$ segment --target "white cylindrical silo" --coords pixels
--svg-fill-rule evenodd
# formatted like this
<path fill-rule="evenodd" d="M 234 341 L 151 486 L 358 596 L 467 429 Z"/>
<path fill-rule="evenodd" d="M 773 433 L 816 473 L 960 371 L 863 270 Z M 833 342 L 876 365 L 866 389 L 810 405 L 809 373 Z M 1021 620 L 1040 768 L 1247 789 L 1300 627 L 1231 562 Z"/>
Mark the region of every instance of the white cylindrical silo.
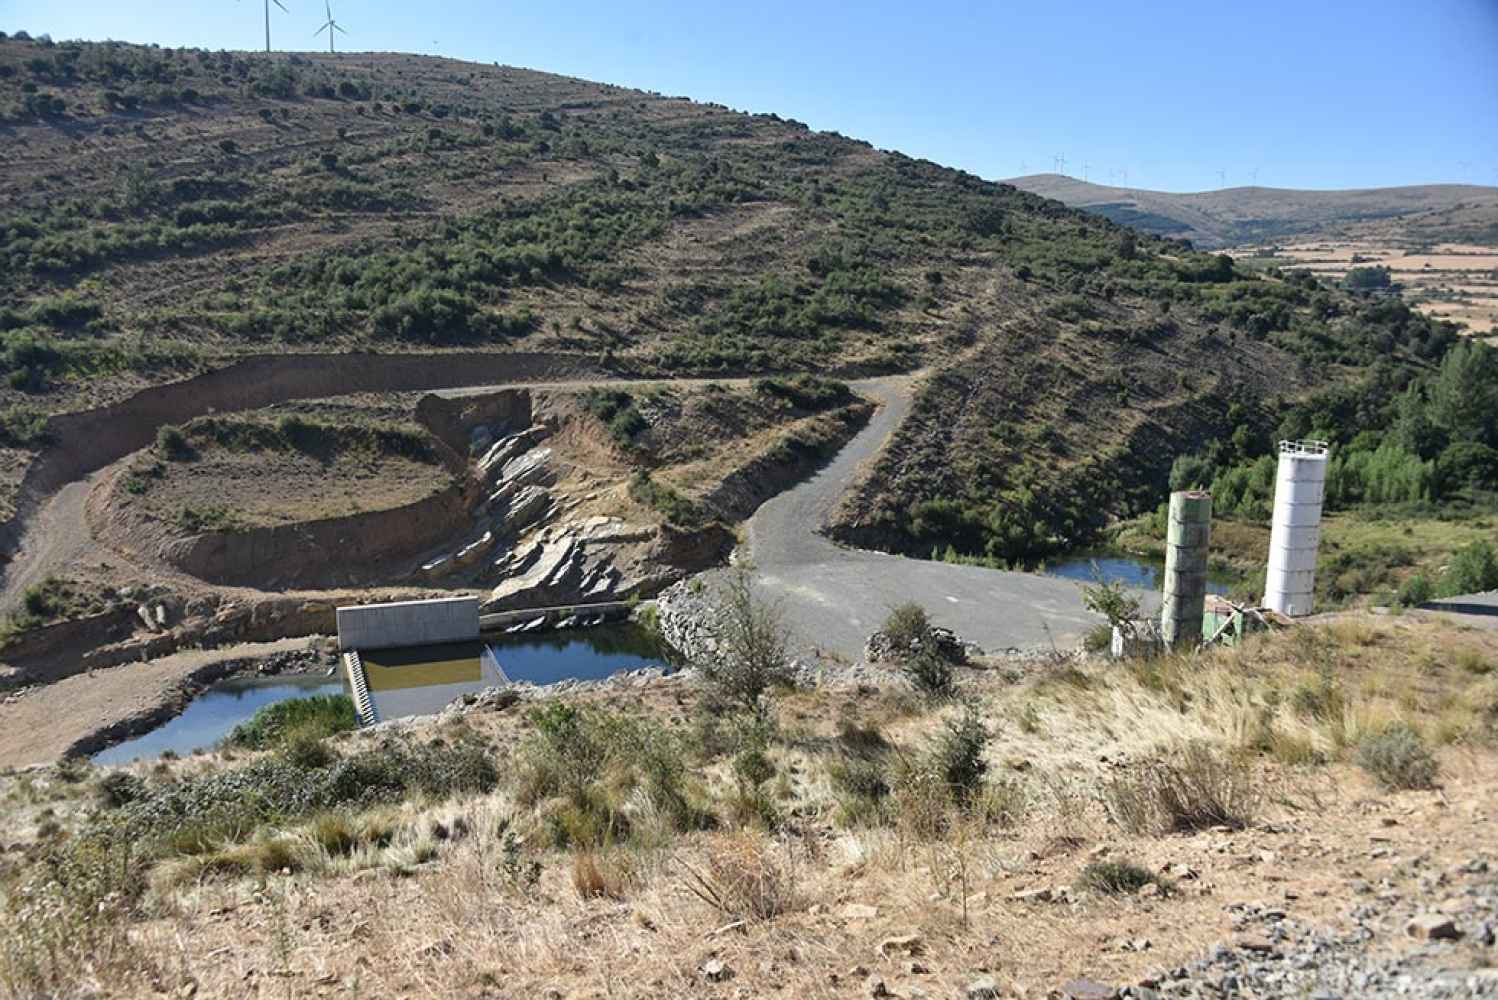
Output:
<path fill-rule="evenodd" d="M 1314 578 L 1329 445 L 1323 441 L 1280 441 L 1279 458 L 1264 603 L 1266 607 L 1290 617 L 1307 615 L 1311 612 L 1314 587 Z"/>

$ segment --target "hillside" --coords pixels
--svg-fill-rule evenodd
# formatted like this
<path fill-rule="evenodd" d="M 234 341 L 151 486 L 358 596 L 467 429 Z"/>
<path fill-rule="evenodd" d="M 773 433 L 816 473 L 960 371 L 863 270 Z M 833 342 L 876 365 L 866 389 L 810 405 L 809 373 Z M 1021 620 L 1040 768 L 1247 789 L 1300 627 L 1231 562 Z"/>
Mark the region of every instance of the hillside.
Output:
<path fill-rule="evenodd" d="M 1181 194 L 1099 185 L 1056 174 L 1040 174 L 1011 179 L 1008 184 L 1158 235 L 1188 239 L 1203 249 L 1268 242 L 1293 237 L 1385 237 L 1417 243 L 1498 243 L 1498 187 L 1445 184 L 1370 189 L 1321 191 L 1244 187 Z"/>
<path fill-rule="evenodd" d="M 1396 305 L 1352 298 L 1307 279 L 1267 276 L 1031 194 L 784 119 L 526 70 L 396 54 L 266 55 L 8 39 L 0 42 L 0 319 L 4 460 L 12 494 L 37 452 L 77 446 L 47 433 L 46 414 L 88 407 L 250 355 L 452 352 L 454 367 L 471 368 L 473 352 L 558 357 L 604 375 L 704 375 L 801 370 L 845 373 L 926 370 L 910 423 L 843 519 L 850 534 L 887 547 L 928 550 L 933 539 L 1008 558 L 1082 541 L 1110 514 L 1152 505 L 1174 454 L 1242 427 L 1261 448 L 1286 404 L 1383 360 L 1387 393 L 1443 353 L 1451 332 Z"/>

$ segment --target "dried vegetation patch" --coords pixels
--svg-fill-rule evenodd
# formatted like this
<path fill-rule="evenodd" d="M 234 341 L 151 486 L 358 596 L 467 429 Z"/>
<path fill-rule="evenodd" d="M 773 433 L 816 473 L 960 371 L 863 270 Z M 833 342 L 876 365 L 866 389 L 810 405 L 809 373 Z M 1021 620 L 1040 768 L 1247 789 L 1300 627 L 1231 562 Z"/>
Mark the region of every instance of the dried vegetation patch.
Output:
<path fill-rule="evenodd" d="M 950 994 L 987 970 L 1009 984 L 1046 988 L 1078 972 L 1119 983 L 1198 954 L 1228 931 L 1225 903 L 1275 898 L 1307 920 L 1334 920 L 1350 869 L 1377 878 L 1385 867 L 1359 847 L 1361 831 L 1438 856 L 1464 857 L 1485 841 L 1480 804 L 1497 789 L 1498 688 L 1470 665 L 1498 653 L 1498 636 L 1400 620 L 1353 620 L 1260 638 L 1237 651 L 1139 664 L 1046 668 L 1019 680 L 963 669 L 957 699 L 931 703 L 894 689 L 767 692 L 760 712 L 734 709 L 714 691 L 671 680 L 651 687 L 538 702 L 419 726 L 406 741 L 364 733 L 326 738 L 322 756 L 290 747 L 242 758 L 219 754 L 132 768 L 133 779 L 96 777 L 80 767 L 7 778 L 8 808 L 31 840 L 4 855 L 8 941 L 0 955 L 0 981 L 13 993 L 197 988 L 212 995 L 254 981 L 339 995 L 505 991 L 647 996 L 684 989 L 711 996 L 779 988 L 803 996 L 843 996 L 865 976 Z M 1422 781 L 1391 781 L 1369 755 L 1378 744 L 1380 760 L 1435 762 Z"/>

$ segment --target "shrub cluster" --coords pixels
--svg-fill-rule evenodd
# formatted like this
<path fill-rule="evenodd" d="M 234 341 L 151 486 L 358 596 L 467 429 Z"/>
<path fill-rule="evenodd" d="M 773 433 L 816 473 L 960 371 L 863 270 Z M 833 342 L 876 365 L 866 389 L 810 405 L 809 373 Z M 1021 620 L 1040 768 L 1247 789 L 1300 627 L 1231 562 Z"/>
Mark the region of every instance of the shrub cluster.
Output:
<path fill-rule="evenodd" d="M 1387 789 L 1423 789 L 1432 787 L 1439 772 L 1439 763 L 1418 733 L 1406 724 L 1396 723 L 1361 740 L 1357 750 L 1357 762 Z"/>
<path fill-rule="evenodd" d="M 263 825 L 288 821 L 339 807 L 358 807 L 398 801 L 420 795 L 436 799 L 493 790 L 499 775 L 489 754 L 476 744 L 425 745 L 392 740 L 380 747 L 306 767 L 280 756 L 267 757 L 233 769 L 190 777 L 156 787 L 101 818 L 84 839 L 133 844 L 136 851 L 155 857 L 200 852 L 245 839 Z"/>

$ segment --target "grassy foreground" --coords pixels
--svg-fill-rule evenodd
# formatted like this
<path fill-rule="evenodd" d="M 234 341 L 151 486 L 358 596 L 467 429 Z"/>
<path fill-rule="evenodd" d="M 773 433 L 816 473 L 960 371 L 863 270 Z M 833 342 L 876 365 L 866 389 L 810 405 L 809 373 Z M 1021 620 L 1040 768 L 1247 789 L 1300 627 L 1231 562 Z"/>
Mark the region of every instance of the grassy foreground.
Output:
<path fill-rule="evenodd" d="M 233 751 L 101 772 L 73 764 L 3 779 L 13 847 L 5 851 L 0 986 L 5 995 L 242 995 L 248 983 L 285 995 L 657 996 L 669 992 L 866 996 L 872 977 L 949 996 L 980 975 L 1043 990 L 1078 972 L 1119 981 L 1199 953 L 1226 932 L 1224 902 L 1273 895 L 1305 917 L 1332 917 L 1349 871 L 1374 864 L 1339 846 L 1363 828 L 1439 855 L 1481 848 L 1481 803 L 1498 785 L 1498 635 L 1404 617 L 1304 626 L 1202 658 L 1169 658 L 1128 667 L 1059 658 L 1020 675 L 1007 663 L 956 671 L 957 696 L 928 700 L 904 685 L 779 692 L 751 711 L 687 681 L 517 704 L 417 726 L 406 736 L 356 732 L 316 741 L 323 753 Z M 1117 944 L 1144 935 L 1154 942 L 1147 954 Z"/>

